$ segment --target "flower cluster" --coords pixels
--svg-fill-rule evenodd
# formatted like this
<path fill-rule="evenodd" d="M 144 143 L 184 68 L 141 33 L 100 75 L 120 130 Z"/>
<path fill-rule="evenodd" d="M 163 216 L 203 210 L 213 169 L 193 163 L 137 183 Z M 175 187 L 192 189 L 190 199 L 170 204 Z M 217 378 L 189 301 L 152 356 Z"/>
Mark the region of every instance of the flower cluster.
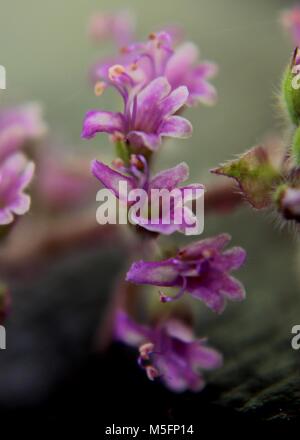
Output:
<path fill-rule="evenodd" d="M 183 43 L 176 47 L 171 34 L 167 32 L 158 32 L 150 35 L 148 41 L 129 45 L 122 48 L 118 56 L 97 63 L 92 70 L 92 78 L 96 84 L 96 92 L 101 94 L 106 87 L 111 86 L 115 87 L 122 96 L 126 107 L 133 107 L 134 98 L 139 91 L 158 78 L 164 78 L 162 92 L 165 96 L 172 91 L 183 86 L 187 88 L 188 93 L 181 105 L 195 105 L 201 102 L 207 104 L 214 104 L 217 97 L 216 90 L 207 80 L 217 74 L 217 64 L 207 61 L 199 62 L 199 52 L 197 46 L 190 42 Z"/>
<path fill-rule="evenodd" d="M 192 134 L 192 125 L 181 115 L 186 106 L 194 106 L 199 103 L 212 104 L 216 101 L 216 90 L 207 81 L 217 71 L 215 63 L 198 61 L 198 48 L 192 43 L 184 43 L 176 47 L 172 34 L 164 31 L 149 35 L 149 41 L 134 43 L 123 47 L 117 56 L 99 63 L 92 69 L 96 95 L 100 96 L 107 87 L 113 86 L 123 99 L 123 112 L 92 110 L 86 114 L 83 124 L 82 137 L 87 139 L 92 138 L 98 133 L 107 133 L 116 147 L 117 155 L 112 168 L 97 160 L 92 161 L 92 174 L 119 199 L 123 201 L 130 215 L 131 202 L 120 189 L 120 182 L 124 182 L 130 190 L 144 190 L 147 194 L 153 189 L 179 190 L 178 194 L 187 189 L 191 190 L 191 202 L 195 201 L 195 191 L 204 187 L 200 184 L 179 185 L 188 179 L 189 167 L 183 163 L 152 176 L 151 167 L 165 137 L 186 138 Z M 192 332 L 178 317 L 173 316 L 167 303 L 177 300 L 186 292 L 205 303 L 209 308 L 218 313 L 223 312 L 227 299 L 237 301 L 245 298 L 245 292 L 241 283 L 231 276 L 230 272 L 241 267 L 245 259 L 245 251 L 237 247 L 223 251 L 230 240 L 229 235 L 223 234 L 192 243 L 160 261 L 141 261 L 133 263 L 127 274 L 126 280 L 131 283 L 180 289 L 173 296 L 160 292 L 161 310 L 159 319 L 151 326 L 140 325 L 124 310 L 117 312 L 115 322 L 116 339 L 139 348 L 139 365 L 144 369 L 150 379 L 160 378 L 167 387 L 174 391 L 199 390 L 204 387 L 204 380 L 200 371 L 218 368 L 222 362 L 221 354 L 207 347 L 205 341 L 194 339 Z M 156 239 L 160 234 L 169 235 L 177 231 L 185 233 L 185 221 L 194 222 L 193 202 L 190 209 L 176 203 L 176 198 L 171 205 L 169 215 L 172 220 L 185 209 L 184 220 L 178 224 L 166 224 L 159 209 L 155 221 L 145 222 L 143 214 L 135 218 L 135 224 L 153 233 L 150 237 Z M 141 229 L 135 228 L 138 236 Z M 147 209 L 145 216 L 150 217 Z"/>

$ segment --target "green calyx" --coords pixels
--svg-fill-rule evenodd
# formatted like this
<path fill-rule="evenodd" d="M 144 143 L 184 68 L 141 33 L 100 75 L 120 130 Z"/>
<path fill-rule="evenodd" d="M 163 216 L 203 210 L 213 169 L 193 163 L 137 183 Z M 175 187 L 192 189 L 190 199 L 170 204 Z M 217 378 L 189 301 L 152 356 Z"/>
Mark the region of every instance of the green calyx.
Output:
<path fill-rule="evenodd" d="M 235 160 L 229 162 L 212 171 L 217 174 L 225 175 L 234 179 L 237 181 L 243 194 L 250 204 L 257 209 L 261 209 L 267 207 L 271 202 L 271 195 L 273 187 L 280 182 L 282 178 L 280 171 L 272 161 L 272 158 L 267 149 L 261 146 L 256 146 Z"/>
<path fill-rule="evenodd" d="M 298 165 L 299 167 L 300 163 L 300 126 L 298 126 L 298 127 L 295 131 L 292 142 L 292 151 L 294 160 L 297 166 Z"/>
<path fill-rule="evenodd" d="M 296 48 L 291 62 L 287 68 L 284 74 L 282 84 L 282 100 L 284 105 L 291 120 L 294 125 L 298 126 L 300 122 L 300 65 L 298 64 L 299 60 L 299 50 L 300 49 Z"/>
<path fill-rule="evenodd" d="M 275 190 L 273 194 L 273 200 L 276 205 L 279 206 L 283 195 L 288 187 L 288 185 L 284 183 L 283 183 L 279 185 L 278 185 Z"/>
<path fill-rule="evenodd" d="M 120 139 L 120 140 L 118 139 L 115 143 L 116 153 L 117 157 L 123 160 L 124 164 L 128 164 L 130 159 L 130 153 L 127 145 L 125 141 Z"/>

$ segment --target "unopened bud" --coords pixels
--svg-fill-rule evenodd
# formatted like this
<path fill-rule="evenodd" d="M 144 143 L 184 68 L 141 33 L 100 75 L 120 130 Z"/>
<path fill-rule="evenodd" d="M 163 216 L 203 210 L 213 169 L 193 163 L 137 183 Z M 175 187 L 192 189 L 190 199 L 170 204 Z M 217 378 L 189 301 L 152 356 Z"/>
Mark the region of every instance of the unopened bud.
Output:
<path fill-rule="evenodd" d="M 300 223 L 300 188 L 296 188 L 290 187 L 286 185 L 282 185 L 276 192 L 276 200 L 278 207 L 278 209 L 281 213 L 284 218 L 288 220 L 293 220 Z"/>

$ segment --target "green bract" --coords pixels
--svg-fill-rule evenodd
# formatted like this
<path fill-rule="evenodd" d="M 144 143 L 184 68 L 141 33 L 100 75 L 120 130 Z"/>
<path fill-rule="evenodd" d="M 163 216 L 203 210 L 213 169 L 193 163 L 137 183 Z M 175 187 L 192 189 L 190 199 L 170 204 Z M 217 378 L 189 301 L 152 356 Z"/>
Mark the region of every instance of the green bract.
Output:
<path fill-rule="evenodd" d="M 281 175 L 280 170 L 267 148 L 262 146 L 256 146 L 240 156 L 238 159 L 230 161 L 217 168 L 212 170 L 213 173 L 230 177 L 236 180 L 243 194 L 248 202 L 257 209 L 261 209 L 266 207 L 272 202 L 272 192 L 274 188 L 281 180 Z"/>

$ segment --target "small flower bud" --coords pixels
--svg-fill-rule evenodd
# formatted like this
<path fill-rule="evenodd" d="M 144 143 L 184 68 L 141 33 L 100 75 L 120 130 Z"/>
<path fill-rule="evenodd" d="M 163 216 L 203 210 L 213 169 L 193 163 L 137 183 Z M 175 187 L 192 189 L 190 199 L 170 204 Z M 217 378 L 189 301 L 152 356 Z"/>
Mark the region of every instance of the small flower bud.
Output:
<path fill-rule="evenodd" d="M 282 185 L 276 192 L 276 200 L 278 205 L 278 209 L 286 220 L 293 220 L 300 223 L 300 188 L 296 188 L 290 187 L 286 185 Z"/>
<path fill-rule="evenodd" d="M 216 174 L 223 175 L 232 178 L 236 181 L 242 194 L 249 203 L 256 209 L 261 209 L 266 208 L 272 204 L 272 194 L 274 186 L 281 182 L 282 178 L 280 164 L 282 161 L 283 152 L 267 145 L 260 145 L 252 148 L 237 158 L 222 165 L 210 171 Z"/>

